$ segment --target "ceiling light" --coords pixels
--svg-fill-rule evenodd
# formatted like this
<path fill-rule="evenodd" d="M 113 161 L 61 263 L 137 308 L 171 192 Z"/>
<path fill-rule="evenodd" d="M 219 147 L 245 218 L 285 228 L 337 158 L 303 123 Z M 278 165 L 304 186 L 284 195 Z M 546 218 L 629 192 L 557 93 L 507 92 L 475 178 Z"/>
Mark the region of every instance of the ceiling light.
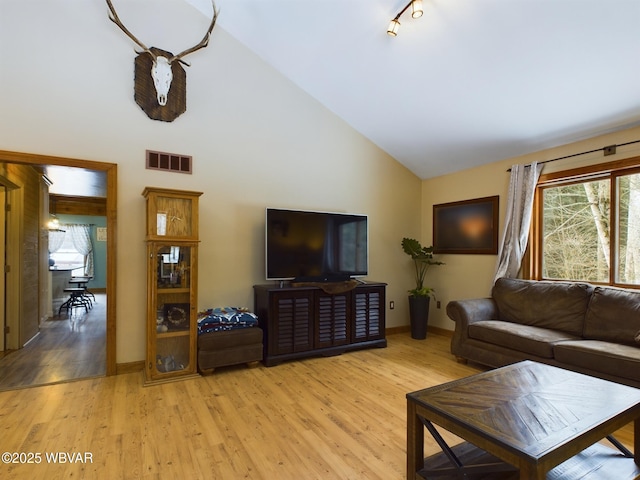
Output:
<path fill-rule="evenodd" d="M 390 36 L 397 36 L 400 25 L 399 18 L 411 5 L 412 9 L 411 17 L 415 18 L 420 18 L 423 14 L 422 0 L 412 0 L 403 8 L 389 24 L 387 32 Z"/>
<path fill-rule="evenodd" d="M 54 232 L 66 232 L 60 229 L 60 222 L 56 215 L 56 202 L 55 198 L 50 197 L 50 203 L 51 207 L 49 220 L 47 223 L 47 230 Z"/>
<path fill-rule="evenodd" d="M 400 23 L 397 18 L 394 18 L 389 24 L 387 31 L 388 34 L 392 36 L 396 36 L 400 26 Z"/>
<path fill-rule="evenodd" d="M 49 221 L 47 225 L 49 230 L 59 230 L 60 224 L 59 220 L 56 216 L 52 214 Z"/>
<path fill-rule="evenodd" d="M 418 18 L 422 16 L 423 15 L 422 0 L 414 0 L 411 2 L 412 10 L 412 17 L 414 18 Z"/>

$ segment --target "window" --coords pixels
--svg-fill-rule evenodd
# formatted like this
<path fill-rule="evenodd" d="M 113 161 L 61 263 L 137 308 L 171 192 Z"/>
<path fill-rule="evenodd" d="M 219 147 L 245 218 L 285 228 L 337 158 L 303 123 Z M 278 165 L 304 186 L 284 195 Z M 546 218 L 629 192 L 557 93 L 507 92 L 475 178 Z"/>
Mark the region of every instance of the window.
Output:
<path fill-rule="evenodd" d="M 640 158 L 541 176 L 536 192 L 533 258 L 534 278 L 582 281 L 603 284 L 640 287 Z"/>
<path fill-rule="evenodd" d="M 75 268 L 84 269 L 84 256 L 76 250 L 73 242 L 72 235 L 68 234 L 65 232 L 55 232 L 65 236 L 59 249 L 52 253 L 50 253 L 50 257 L 55 261 L 55 266 L 59 269 Z M 84 273 L 80 273 L 81 276 Z"/>

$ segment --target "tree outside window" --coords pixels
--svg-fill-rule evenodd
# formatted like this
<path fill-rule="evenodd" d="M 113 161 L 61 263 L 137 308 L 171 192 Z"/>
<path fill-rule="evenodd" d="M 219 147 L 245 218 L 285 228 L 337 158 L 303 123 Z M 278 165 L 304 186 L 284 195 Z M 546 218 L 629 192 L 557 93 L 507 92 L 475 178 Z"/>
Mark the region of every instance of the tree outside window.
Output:
<path fill-rule="evenodd" d="M 543 177 L 538 187 L 537 264 L 540 278 L 591 282 L 596 283 L 631 286 L 640 285 L 640 173 L 639 169 L 631 170 L 625 165 L 624 169 L 603 168 L 600 172 L 591 171 L 580 176 L 574 171 L 568 173 L 566 178 L 562 178 L 562 174 L 556 174 L 552 180 L 546 181 Z"/>

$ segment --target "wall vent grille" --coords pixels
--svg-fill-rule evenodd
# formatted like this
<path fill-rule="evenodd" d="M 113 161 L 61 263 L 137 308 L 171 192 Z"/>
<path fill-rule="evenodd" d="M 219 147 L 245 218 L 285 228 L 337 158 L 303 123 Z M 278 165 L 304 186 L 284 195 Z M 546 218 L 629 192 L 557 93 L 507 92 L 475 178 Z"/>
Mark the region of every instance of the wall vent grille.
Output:
<path fill-rule="evenodd" d="M 192 174 L 192 156 L 182 155 L 156 151 L 146 150 L 146 168 L 149 169 L 175 172 L 179 173 Z"/>

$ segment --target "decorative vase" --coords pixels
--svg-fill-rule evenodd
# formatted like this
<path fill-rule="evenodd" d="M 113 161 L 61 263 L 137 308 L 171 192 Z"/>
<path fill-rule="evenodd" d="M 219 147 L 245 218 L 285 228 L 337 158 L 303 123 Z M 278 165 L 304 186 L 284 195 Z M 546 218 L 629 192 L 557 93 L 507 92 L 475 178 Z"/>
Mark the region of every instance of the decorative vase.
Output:
<path fill-rule="evenodd" d="M 409 296 L 410 319 L 411 331 L 411 337 L 414 339 L 425 339 L 427 334 L 427 329 L 429 312 L 430 298 L 429 296 Z"/>

